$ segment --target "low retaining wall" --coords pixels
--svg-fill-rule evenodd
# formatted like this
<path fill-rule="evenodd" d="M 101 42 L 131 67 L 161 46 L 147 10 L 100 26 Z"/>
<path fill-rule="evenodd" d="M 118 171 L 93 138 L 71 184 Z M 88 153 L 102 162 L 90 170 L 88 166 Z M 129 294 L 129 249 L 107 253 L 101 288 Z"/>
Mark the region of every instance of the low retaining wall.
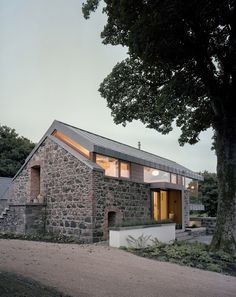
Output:
<path fill-rule="evenodd" d="M 0 232 L 23 233 L 28 233 L 32 234 L 39 233 L 43 233 L 45 230 L 45 210 L 46 204 L 38 204 L 30 203 L 28 204 L 11 204 L 8 206 L 9 210 L 0 220 Z"/>
<path fill-rule="evenodd" d="M 168 243 L 175 240 L 175 222 L 170 224 L 153 225 L 141 226 L 123 227 L 110 229 L 109 234 L 109 245 L 113 247 L 129 247 L 132 245 L 128 240 L 129 236 L 131 236 L 137 240 L 137 241 L 142 235 L 144 240 L 143 242 L 143 246 L 145 246 L 153 244 L 152 240 L 156 239 L 161 242 Z"/>
<path fill-rule="evenodd" d="M 216 226 L 216 217 L 204 217 L 206 218 L 202 218 L 202 226 L 205 227 L 206 227 L 206 234 L 210 235 L 213 234 Z"/>
<path fill-rule="evenodd" d="M 193 217 L 191 218 L 190 219 L 189 226 L 196 225 L 198 227 L 205 227 L 206 229 L 206 234 L 209 235 L 213 234 L 215 229 L 216 223 L 216 217 Z"/>
<path fill-rule="evenodd" d="M 4 210 L 7 206 L 7 199 L 0 199 L 0 214 L 1 216 L 1 212 L 4 211 Z"/>

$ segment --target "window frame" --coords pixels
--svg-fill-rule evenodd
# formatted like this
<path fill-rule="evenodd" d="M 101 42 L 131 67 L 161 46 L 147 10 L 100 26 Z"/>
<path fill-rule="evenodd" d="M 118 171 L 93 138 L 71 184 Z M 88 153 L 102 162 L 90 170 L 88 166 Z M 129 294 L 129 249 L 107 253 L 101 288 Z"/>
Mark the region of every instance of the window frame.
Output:
<path fill-rule="evenodd" d="M 131 178 L 131 166 L 130 162 L 118 159 L 119 163 L 119 178 L 128 180 L 129 179 Z M 127 164 L 128 166 L 129 175 L 128 177 L 122 176 L 121 175 L 121 163 Z"/>
<path fill-rule="evenodd" d="M 131 165 L 129 161 L 122 160 L 114 157 L 112 156 L 102 154 L 98 153 L 95 153 L 95 155 L 94 160 L 96 164 L 102 167 L 102 166 L 97 163 L 97 156 L 108 157 L 106 158 L 111 158 L 118 161 L 118 176 L 107 175 L 105 172 L 105 170 L 103 167 L 104 173 L 104 175 L 108 177 L 121 179 L 130 180 L 131 178 Z M 124 163 L 128 164 L 129 173 L 129 177 L 127 177 L 121 176 L 121 163 Z"/>

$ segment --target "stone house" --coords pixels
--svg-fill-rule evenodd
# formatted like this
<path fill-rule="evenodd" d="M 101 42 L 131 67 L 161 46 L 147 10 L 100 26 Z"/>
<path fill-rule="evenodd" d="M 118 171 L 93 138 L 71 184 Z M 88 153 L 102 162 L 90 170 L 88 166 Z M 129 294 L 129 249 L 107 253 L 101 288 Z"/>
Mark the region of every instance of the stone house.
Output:
<path fill-rule="evenodd" d="M 4 197 L 7 201 L 8 206 L 0 218 L 0 231 L 23 232 L 49 232 L 58 233 L 79 238 L 82 242 L 94 242 L 108 237 L 108 227 L 125 220 L 144 220 L 152 218 L 156 220 L 173 219 L 178 227 L 183 229 L 188 224 L 189 206 L 189 191 L 196 190 L 198 180 L 202 180 L 201 176 L 175 162 L 144 151 L 63 123 L 55 120 L 48 130 L 30 154 L 21 168 L 13 179 Z"/>

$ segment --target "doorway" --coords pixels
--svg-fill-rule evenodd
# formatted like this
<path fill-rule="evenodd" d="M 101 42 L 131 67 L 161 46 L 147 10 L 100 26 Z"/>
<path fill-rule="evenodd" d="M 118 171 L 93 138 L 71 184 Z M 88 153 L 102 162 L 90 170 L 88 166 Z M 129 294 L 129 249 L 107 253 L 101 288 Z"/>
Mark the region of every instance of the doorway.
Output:
<path fill-rule="evenodd" d="M 115 226 L 116 222 L 116 212 L 114 211 L 109 211 L 108 214 L 108 227 L 112 227 Z"/>
<path fill-rule="evenodd" d="M 171 219 L 177 224 L 182 224 L 182 212 L 181 191 L 179 190 L 175 190 L 169 189 L 171 190 L 163 190 L 153 191 L 152 194 L 152 218 L 155 220 L 162 220 Z"/>

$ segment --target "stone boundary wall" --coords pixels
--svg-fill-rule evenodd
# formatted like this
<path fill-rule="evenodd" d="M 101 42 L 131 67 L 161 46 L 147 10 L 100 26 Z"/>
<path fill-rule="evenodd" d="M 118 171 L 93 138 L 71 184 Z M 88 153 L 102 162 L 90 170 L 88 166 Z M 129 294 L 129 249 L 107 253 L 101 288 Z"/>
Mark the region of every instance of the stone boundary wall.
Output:
<path fill-rule="evenodd" d="M 206 234 L 209 235 L 213 234 L 216 226 L 216 217 L 205 217 L 201 218 L 201 223 L 202 227 L 206 227 Z"/>
<path fill-rule="evenodd" d="M 5 208 L 6 208 L 8 204 L 7 203 L 7 199 L 0 199 L 0 216 L 2 212 Z"/>
<path fill-rule="evenodd" d="M 9 210 L 3 216 L 3 218 L 0 218 L 0 232 L 23 233 L 21 234 L 27 233 L 31 234 L 40 233 L 44 233 L 45 229 L 45 205 L 39 204 L 13 204 L 8 206 Z"/>

